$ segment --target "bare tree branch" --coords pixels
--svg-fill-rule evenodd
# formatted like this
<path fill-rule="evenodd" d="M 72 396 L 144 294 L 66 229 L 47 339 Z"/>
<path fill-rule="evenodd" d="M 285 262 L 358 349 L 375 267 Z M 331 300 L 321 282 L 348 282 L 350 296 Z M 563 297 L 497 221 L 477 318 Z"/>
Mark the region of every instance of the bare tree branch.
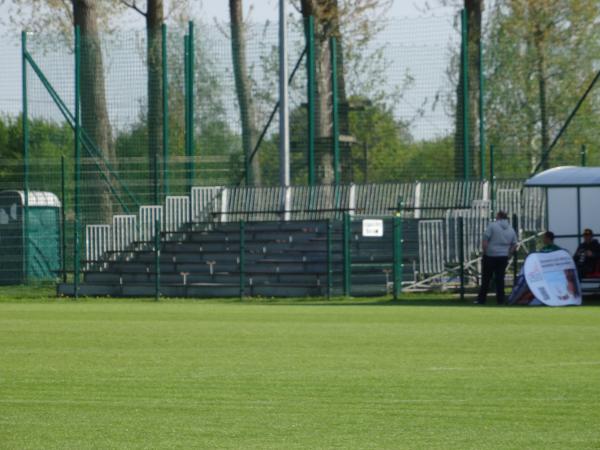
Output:
<path fill-rule="evenodd" d="M 138 7 L 137 4 L 136 0 L 134 0 L 131 2 L 130 2 L 126 0 L 120 0 L 121 3 L 126 6 L 134 10 L 143 16 L 147 16 L 147 12 L 145 12 Z"/>

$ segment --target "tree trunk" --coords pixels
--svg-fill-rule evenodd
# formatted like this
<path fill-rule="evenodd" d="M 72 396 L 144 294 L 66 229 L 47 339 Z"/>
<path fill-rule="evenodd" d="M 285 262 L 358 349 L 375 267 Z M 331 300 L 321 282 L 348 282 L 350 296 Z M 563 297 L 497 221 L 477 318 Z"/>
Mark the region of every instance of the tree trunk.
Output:
<path fill-rule="evenodd" d="M 460 75 L 457 87 L 455 150 L 455 173 L 457 177 L 465 173 L 464 148 L 464 115 L 463 94 L 466 87 L 468 94 L 469 115 L 468 119 L 469 135 L 468 145 L 469 149 L 468 172 L 472 175 L 476 174 L 474 166 L 476 149 L 475 143 L 479 112 L 479 81 L 481 65 L 480 57 L 481 31 L 483 0 L 464 0 L 464 6 L 467 16 L 467 28 L 468 32 L 467 41 L 468 49 L 467 60 L 468 86 L 464 87 L 464 79 L 462 72 L 463 49 L 461 46 L 460 59 Z"/>
<path fill-rule="evenodd" d="M 249 75 L 247 66 L 246 51 L 245 25 L 243 19 L 243 15 L 242 0 L 229 0 L 231 35 L 232 55 L 236 90 L 241 119 L 243 152 L 245 158 L 250 158 L 256 142 L 257 134 L 254 106 L 251 93 L 251 81 Z M 252 185 L 261 185 L 261 176 L 259 155 L 258 151 L 253 157 L 250 164 L 250 173 L 246 174 L 246 183 Z"/>
<path fill-rule="evenodd" d="M 541 125 L 540 130 L 541 143 L 540 156 L 540 160 L 544 159 L 544 154 L 547 150 L 550 142 L 549 138 L 546 93 L 546 73 L 543 34 L 539 23 L 536 23 L 535 27 L 534 40 L 537 55 L 536 62 L 536 71 L 538 88 L 538 92 L 540 116 Z M 549 168 L 549 164 L 546 158 L 542 164 L 541 169 L 545 170 Z"/>
<path fill-rule="evenodd" d="M 147 92 L 148 104 L 147 108 L 148 138 L 149 184 L 148 198 L 152 198 L 156 183 L 160 184 L 160 172 L 155 180 L 155 173 L 158 169 L 155 165 L 156 158 L 161 156 L 162 151 L 163 120 L 162 107 L 163 96 L 162 87 L 162 36 L 161 27 L 164 19 L 163 0 L 147 0 L 146 24 L 147 42 Z"/>
<path fill-rule="evenodd" d="M 316 76 L 315 110 L 316 136 L 317 141 L 316 152 L 319 168 L 317 172 L 317 179 L 322 184 L 332 184 L 334 180 L 334 169 L 332 143 L 333 131 L 332 109 L 331 57 L 329 40 L 332 35 L 337 37 L 337 56 L 338 112 L 338 125 L 340 134 L 347 134 L 349 127 L 348 111 L 345 84 L 343 57 L 343 49 L 339 21 L 338 0 L 301 0 L 301 6 L 302 14 L 305 19 L 310 16 L 314 16 L 315 34 L 315 54 Z M 346 157 L 340 154 L 340 162 L 344 162 Z"/>
<path fill-rule="evenodd" d="M 94 155 L 96 149 L 107 160 L 113 164 L 115 160 L 114 149 L 112 145 L 111 131 L 106 102 L 103 61 L 97 23 L 97 14 L 94 0 L 73 0 L 73 17 L 75 26 L 79 26 L 81 35 L 81 71 L 80 75 L 81 103 L 81 117 L 83 130 L 93 143 L 93 147 L 88 145 L 82 145 L 82 156 L 86 157 L 82 167 L 82 179 L 84 180 L 82 192 L 83 199 L 82 203 L 84 214 L 91 213 L 85 217 L 90 220 L 110 221 L 112 216 L 112 201 L 110 192 L 96 166 L 91 160 L 90 153 Z M 100 155 L 96 155 L 93 159 L 100 161 Z M 109 179 L 110 175 L 106 174 Z"/>

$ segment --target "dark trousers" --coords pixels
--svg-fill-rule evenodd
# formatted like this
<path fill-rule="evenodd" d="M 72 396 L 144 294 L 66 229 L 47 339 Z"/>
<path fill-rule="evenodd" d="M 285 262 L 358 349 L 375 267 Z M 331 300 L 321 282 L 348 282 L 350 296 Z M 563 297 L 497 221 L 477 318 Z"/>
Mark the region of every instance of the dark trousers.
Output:
<path fill-rule="evenodd" d="M 478 302 L 485 304 L 490 281 L 494 275 L 497 300 L 498 304 L 503 304 L 505 299 L 504 290 L 504 283 L 505 271 L 508 264 L 508 257 L 497 257 L 483 256 L 482 281 L 478 297 Z"/>

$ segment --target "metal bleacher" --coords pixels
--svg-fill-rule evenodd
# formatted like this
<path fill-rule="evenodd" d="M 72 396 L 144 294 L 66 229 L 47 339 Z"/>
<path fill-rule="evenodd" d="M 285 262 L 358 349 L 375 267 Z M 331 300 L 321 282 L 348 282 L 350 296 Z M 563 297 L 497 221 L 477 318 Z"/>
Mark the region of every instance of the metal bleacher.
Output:
<path fill-rule="evenodd" d="M 421 277 L 442 272 L 458 258 L 456 223 L 459 217 L 465 221 L 463 243 L 467 255 L 476 254 L 483 228 L 489 220 L 490 208 L 489 183 L 482 182 L 410 183 L 324 186 L 260 187 L 193 187 L 189 196 L 166 196 L 163 204 L 142 206 L 137 214 L 115 215 L 110 224 L 91 224 L 86 226 L 83 279 L 78 288 L 77 295 L 154 296 L 158 288 L 163 296 L 196 297 L 265 296 L 385 295 L 392 291 L 394 282 L 394 217 L 401 213 L 401 282 L 408 288 Z M 380 238 L 362 236 L 362 221 L 365 217 L 382 219 L 384 231 Z M 522 215 L 525 196 L 500 195 L 496 204 L 508 210 L 517 208 Z M 58 285 L 59 295 L 75 295 L 75 287 L 71 282 Z M 545 208 L 538 204 L 534 223 Z M 498 192 L 514 187 L 498 185 Z"/>

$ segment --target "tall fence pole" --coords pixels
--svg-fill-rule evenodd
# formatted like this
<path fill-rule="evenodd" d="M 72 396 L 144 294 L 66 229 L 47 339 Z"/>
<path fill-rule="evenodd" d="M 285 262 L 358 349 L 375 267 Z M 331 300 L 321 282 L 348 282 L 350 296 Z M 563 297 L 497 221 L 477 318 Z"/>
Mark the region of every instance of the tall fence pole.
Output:
<path fill-rule="evenodd" d="M 334 185 L 340 185 L 340 171 L 339 126 L 338 90 L 337 67 L 337 43 L 336 38 L 332 36 L 330 40 L 331 76 L 332 102 L 332 142 L 334 173 Z"/>
<path fill-rule="evenodd" d="M 161 27 L 161 33 L 162 37 L 161 41 L 162 63 L 162 107 L 163 129 L 163 134 L 162 138 L 163 142 L 163 195 L 165 196 L 169 195 L 169 169 L 168 165 L 169 159 L 169 120 L 168 97 L 168 63 L 167 40 L 167 26 L 163 23 Z"/>
<path fill-rule="evenodd" d="M 161 269 L 160 265 L 161 249 L 161 224 L 160 219 L 157 218 L 155 221 L 154 231 L 155 231 L 154 241 L 155 257 L 155 299 L 157 302 L 160 298 L 160 283 Z"/>
<path fill-rule="evenodd" d="M 494 146 L 492 143 L 490 146 L 490 187 L 491 209 L 490 207 L 491 218 L 495 217 L 496 199 L 495 178 L 494 155 Z"/>
<path fill-rule="evenodd" d="M 22 32 L 21 36 L 22 42 L 22 103 L 23 113 L 22 121 L 23 143 L 23 165 L 24 199 L 23 222 L 24 239 L 23 244 L 23 268 L 24 283 L 27 283 L 29 272 L 29 130 L 28 107 L 27 84 L 27 61 L 26 57 L 27 51 L 27 36 L 26 32 Z"/>
<path fill-rule="evenodd" d="M 333 274 L 333 267 L 332 269 L 333 261 L 333 255 L 332 248 L 333 244 L 332 239 L 332 221 L 329 217 L 327 220 L 327 283 L 327 298 L 330 299 L 332 294 Z"/>
<path fill-rule="evenodd" d="M 587 163 L 587 152 L 586 145 L 582 143 L 580 153 L 581 161 L 581 165 L 582 167 L 586 167 Z"/>
<path fill-rule="evenodd" d="M 307 135 L 308 141 L 308 183 L 311 187 L 316 184 L 315 173 L 315 137 L 316 133 L 315 128 L 315 57 L 314 22 L 314 16 L 308 16 L 306 23 L 306 35 L 307 57 L 306 61 L 307 73 L 308 125 Z"/>
<path fill-rule="evenodd" d="M 469 88 L 468 65 L 468 26 L 466 9 L 461 10 L 462 50 L 462 62 L 461 60 L 463 87 L 462 97 L 463 109 L 463 177 L 466 182 L 470 179 L 470 174 L 469 123 Z"/>
<path fill-rule="evenodd" d="M 514 287 L 518 274 L 518 253 L 515 249 L 515 251 L 513 255 L 513 285 Z M 515 232 L 517 236 L 517 241 L 519 238 L 519 223 L 517 214 L 513 214 L 512 217 L 512 225 Z"/>
<path fill-rule="evenodd" d="M 79 291 L 80 261 L 80 193 L 81 159 L 81 108 L 80 97 L 81 93 L 80 78 L 81 50 L 81 42 L 80 29 L 77 25 L 75 28 L 75 145 L 74 206 L 75 217 L 74 224 L 74 296 L 78 299 Z"/>
<path fill-rule="evenodd" d="M 394 290 L 393 289 L 394 300 L 398 300 L 402 289 L 402 270 L 403 266 L 402 261 L 402 219 L 401 212 L 403 208 L 403 203 L 401 198 L 398 203 L 398 210 L 393 219 L 393 236 L 394 258 L 393 276 Z"/>
<path fill-rule="evenodd" d="M 239 291 L 240 299 L 243 300 L 245 293 L 245 230 L 245 223 L 242 218 L 239 223 Z"/>
<path fill-rule="evenodd" d="M 194 142 L 194 53 L 195 49 L 194 42 L 194 23 L 190 21 L 188 27 L 188 34 L 186 39 L 187 45 L 185 45 L 187 58 L 184 60 L 187 62 L 185 71 L 186 89 L 186 113 L 186 136 L 187 182 L 188 191 L 191 192 L 194 182 L 195 175 L 194 158 L 195 149 Z"/>
<path fill-rule="evenodd" d="M 289 111 L 288 74 L 287 19 L 287 0 L 279 0 L 279 103 L 280 107 L 279 112 L 279 116 L 280 120 L 279 125 L 279 160 L 280 166 L 279 181 L 281 186 L 290 186 L 290 154 L 289 131 Z"/>
<path fill-rule="evenodd" d="M 485 177 L 485 123 L 484 82 L 485 78 L 484 71 L 483 46 L 483 39 L 480 39 L 479 46 L 479 131 L 480 163 L 480 180 L 484 181 Z"/>
<path fill-rule="evenodd" d="M 465 282 L 464 278 L 465 273 L 464 256 L 464 228 L 463 217 L 458 217 L 459 251 L 459 259 L 460 264 L 459 268 L 460 286 L 460 298 L 463 302 L 465 298 Z"/>
<path fill-rule="evenodd" d="M 61 155 L 61 245 L 62 249 L 61 254 L 62 278 L 63 283 L 67 282 L 66 252 L 67 251 L 66 240 L 66 203 L 67 205 L 66 196 L 66 182 L 65 159 L 64 155 Z"/>
<path fill-rule="evenodd" d="M 350 253 L 351 227 L 350 216 L 348 212 L 345 212 L 343 218 L 343 296 L 351 296 L 351 257 Z"/>

